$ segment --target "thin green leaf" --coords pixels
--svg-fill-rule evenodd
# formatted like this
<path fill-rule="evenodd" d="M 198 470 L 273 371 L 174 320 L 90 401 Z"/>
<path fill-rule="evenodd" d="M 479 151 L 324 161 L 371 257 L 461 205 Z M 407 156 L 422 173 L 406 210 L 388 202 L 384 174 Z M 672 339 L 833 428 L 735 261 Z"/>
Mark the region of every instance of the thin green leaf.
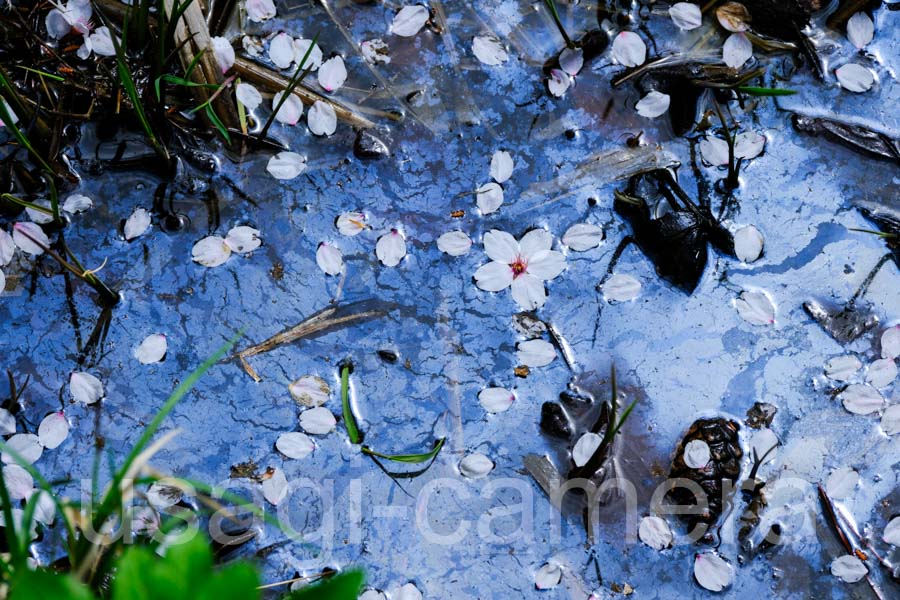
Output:
<path fill-rule="evenodd" d="M 350 404 L 349 395 L 349 379 L 350 365 L 344 365 L 341 370 L 341 392 L 343 419 L 351 442 L 354 444 L 360 443 L 362 438 L 358 429 L 357 423 Z"/>
<path fill-rule="evenodd" d="M 272 111 L 258 136 L 259 139 L 265 139 L 268 130 L 283 104 L 296 87 L 311 70 L 312 65 L 304 70 L 304 66 L 310 55 L 312 50 L 316 46 L 319 35 L 317 32 L 300 62 L 296 71 L 283 92 L 276 106 L 274 106 Z"/>
<path fill-rule="evenodd" d="M 218 116 L 211 105 L 207 104 L 205 108 L 207 116 L 227 143 L 231 145 L 231 139 L 227 129 Z"/>
<path fill-rule="evenodd" d="M 0 198 L 4 199 L 24 207 L 32 209 L 48 215 L 53 215 L 52 209 L 23 200 L 11 194 L 6 193 L 1 195 Z"/>
<path fill-rule="evenodd" d="M 41 70 L 19 65 L 18 68 L 46 77 L 50 78 L 54 80 L 62 82 L 66 79 L 64 77 L 46 72 Z"/>
<path fill-rule="evenodd" d="M 396 462 L 414 464 L 426 462 L 435 458 L 442 448 L 445 442 L 445 438 L 441 438 L 436 443 L 434 447 L 430 452 L 421 454 L 406 454 L 390 455 L 377 452 L 367 446 L 363 446 L 361 450 L 365 454 Z"/>
<path fill-rule="evenodd" d="M 746 86 L 740 86 L 735 89 L 740 92 L 754 96 L 785 96 L 797 94 L 798 91 L 789 89 Z"/>
<path fill-rule="evenodd" d="M 350 570 L 332 576 L 318 583 L 304 587 L 292 593 L 286 600 L 356 600 L 365 584 L 365 576 L 362 570 Z"/>

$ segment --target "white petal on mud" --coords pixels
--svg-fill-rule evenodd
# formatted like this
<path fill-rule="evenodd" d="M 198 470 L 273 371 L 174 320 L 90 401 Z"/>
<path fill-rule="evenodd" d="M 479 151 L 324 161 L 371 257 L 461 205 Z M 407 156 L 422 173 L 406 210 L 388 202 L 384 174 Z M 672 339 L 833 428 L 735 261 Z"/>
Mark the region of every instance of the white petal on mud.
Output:
<path fill-rule="evenodd" d="M 709 463 L 711 455 L 709 446 L 704 440 L 692 440 L 685 445 L 683 452 L 683 459 L 686 466 L 692 469 L 702 469 Z"/>
<path fill-rule="evenodd" d="M 331 276 L 338 275 L 342 272 L 344 264 L 342 252 L 336 247 L 325 242 L 319 244 L 316 253 L 316 260 L 317 264 L 322 271 Z"/>
<path fill-rule="evenodd" d="M 765 136 L 757 132 L 750 131 L 740 133 L 735 136 L 735 158 L 751 159 L 756 157 L 761 154 L 765 146 L 766 140 Z"/>
<path fill-rule="evenodd" d="M 728 143 L 721 138 L 709 134 L 701 140 L 699 145 L 703 161 L 712 166 L 720 166 L 729 164 L 729 154 Z"/>
<path fill-rule="evenodd" d="M 613 274 L 601 287 L 604 297 L 607 302 L 623 302 L 632 300 L 638 297 L 640 293 L 642 285 L 637 279 L 630 275 L 624 274 Z"/>
<path fill-rule="evenodd" d="M 406 255 L 407 251 L 405 239 L 402 233 L 393 228 L 390 232 L 381 236 L 376 243 L 376 255 L 382 264 L 388 267 L 396 267 Z"/>
<path fill-rule="evenodd" d="M 535 589 L 542 590 L 552 589 L 559 585 L 561 580 L 562 572 L 560 565 L 553 562 L 542 565 L 536 572 L 534 578 Z"/>
<path fill-rule="evenodd" d="M 14 415 L 7 409 L 0 408 L 0 436 L 4 436 L 14 434 L 16 430 L 16 421 Z"/>
<path fill-rule="evenodd" d="M 751 263 L 755 261 L 761 256 L 764 245 L 764 239 L 760 231 L 754 225 L 748 225 L 738 229 L 734 234 L 734 247 L 737 258 L 743 262 L 747 263 Z"/>
<path fill-rule="evenodd" d="M 587 432 L 580 437 L 573 446 L 572 453 L 572 457 L 573 461 L 577 467 L 582 467 L 588 462 L 595 452 L 600 446 L 602 439 L 598 434 L 591 432 Z"/>
<path fill-rule="evenodd" d="M 0 228 L 0 267 L 8 265 L 11 261 L 15 253 L 16 245 L 11 235 L 6 231 Z"/>
<path fill-rule="evenodd" d="M 217 36 L 211 38 L 211 42 L 214 56 L 219 67 L 224 74 L 227 71 L 234 65 L 235 59 L 235 51 L 231 44 L 226 38 Z"/>
<path fill-rule="evenodd" d="M 479 453 L 472 453 L 464 457 L 459 464 L 459 469 L 462 475 L 468 478 L 473 479 L 482 478 L 489 474 L 494 467 L 494 463 L 486 455 Z"/>
<path fill-rule="evenodd" d="M 854 583 L 861 580 L 868 574 L 868 570 L 864 563 L 856 556 L 848 554 L 839 557 L 833 560 L 830 569 L 832 575 L 847 583 Z"/>
<path fill-rule="evenodd" d="M 304 70 L 308 67 L 314 70 L 318 69 L 322 65 L 323 59 L 323 53 L 318 44 L 312 45 L 311 51 L 309 46 L 313 43 L 311 39 L 298 38 L 293 41 L 294 60 L 300 65 L 308 51 L 309 55 L 303 63 Z"/>
<path fill-rule="evenodd" d="M 845 499 L 852 495 L 860 480 L 859 473 L 854 469 L 849 467 L 845 467 L 836 470 L 831 473 L 826 482 L 825 489 L 831 499 L 836 500 Z"/>
<path fill-rule="evenodd" d="M 250 84 L 243 82 L 236 85 L 235 93 L 237 98 L 248 110 L 253 111 L 262 103 L 262 97 L 257 88 Z"/>
<path fill-rule="evenodd" d="M 829 359 L 825 364 L 824 369 L 826 376 L 831 379 L 837 381 L 849 381 L 862 368 L 862 364 L 857 357 L 850 355 L 844 355 Z"/>
<path fill-rule="evenodd" d="M 425 6 L 418 5 L 405 6 L 396 14 L 392 22 L 390 29 L 392 33 L 401 37 L 411 37 L 416 35 L 429 19 L 429 11 Z"/>
<path fill-rule="evenodd" d="M 307 113 L 307 124 L 309 129 L 314 135 L 325 136 L 330 136 L 336 131 L 337 121 L 335 110 L 330 104 L 316 100 Z"/>
<path fill-rule="evenodd" d="M 38 428 L 38 436 L 40 444 L 45 448 L 50 449 L 55 449 L 68 437 L 69 431 L 69 424 L 63 412 L 60 411 L 49 414 L 42 420 Z"/>
<path fill-rule="evenodd" d="M 473 38 L 472 47 L 473 53 L 478 60 L 485 65 L 496 66 L 503 64 L 508 60 L 508 54 L 500 41 L 496 38 L 492 36 L 477 36 Z"/>
<path fill-rule="evenodd" d="M 125 239 L 129 241 L 138 237 L 144 234 L 150 226 L 151 222 L 151 216 L 150 212 L 143 208 L 137 207 L 126 220 L 124 225 L 123 232 Z"/>
<path fill-rule="evenodd" d="M 900 356 L 900 325 L 896 325 L 889 328 L 883 332 L 880 340 L 881 344 L 881 354 L 882 358 L 889 358 L 893 359 Z"/>
<path fill-rule="evenodd" d="M 642 39 L 635 33 L 628 31 L 623 31 L 616 36 L 612 45 L 612 57 L 618 62 L 624 66 L 629 67 L 635 67 L 643 64 L 646 58 L 646 46 Z"/>
<path fill-rule="evenodd" d="M 286 498 L 289 490 L 289 486 L 285 474 L 281 469 L 276 467 L 270 477 L 261 483 L 261 487 L 264 498 L 273 505 L 277 505 Z"/>
<path fill-rule="evenodd" d="M 353 236 L 357 235 L 366 229 L 366 215 L 361 212 L 344 212 L 336 220 L 336 226 L 341 234 L 347 236 Z"/>
<path fill-rule="evenodd" d="M 882 537 L 885 542 L 893 546 L 900 546 L 900 517 L 894 517 L 885 528 Z"/>
<path fill-rule="evenodd" d="M 763 456 L 766 456 L 765 463 L 774 459 L 776 451 L 774 449 L 781 443 L 776 435 L 770 428 L 765 428 L 757 431 L 752 434 L 750 441 L 751 450 L 755 451 L 760 460 L 763 460 Z"/>
<path fill-rule="evenodd" d="M 739 298 L 734 301 L 734 305 L 738 313 L 746 322 L 757 326 L 774 324 L 775 320 L 775 309 L 774 305 L 766 293 L 759 291 L 743 291 Z"/>
<path fill-rule="evenodd" d="M 269 59 L 280 69 L 285 69 L 290 67 L 295 57 L 293 39 L 285 33 L 279 33 L 271 40 L 269 48 Z"/>
<path fill-rule="evenodd" d="M 881 421 L 881 429 L 888 435 L 895 435 L 900 433 L 900 404 L 895 404 L 888 407 L 883 413 Z"/>
<path fill-rule="evenodd" d="M 657 550 L 662 550 L 671 546 L 674 538 L 671 528 L 665 520 L 656 516 L 646 516 L 641 521 L 639 525 L 638 534 L 641 541 L 648 546 Z"/>
<path fill-rule="evenodd" d="M 75 214 L 83 212 L 92 208 L 93 204 L 92 200 L 87 196 L 80 194 L 72 194 L 67 197 L 62 206 L 63 210 L 70 213 Z"/>
<path fill-rule="evenodd" d="M 423 596 L 414 583 L 410 582 L 400 587 L 392 596 L 393 600 L 423 600 Z"/>
<path fill-rule="evenodd" d="M 510 153 L 503 150 L 493 153 L 490 164 L 490 175 L 496 182 L 501 184 L 508 180 L 511 176 L 514 168 L 514 162 Z"/>
<path fill-rule="evenodd" d="M 660 116 L 668 110 L 670 103 L 670 96 L 654 90 L 650 92 L 637 102 L 635 108 L 639 115 L 648 118 L 655 118 Z"/>
<path fill-rule="evenodd" d="M 312 375 L 307 375 L 299 378 L 289 385 L 289 392 L 296 402 L 304 406 L 311 407 L 323 406 L 328 400 L 330 396 L 331 390 L 327 382 L 320 377 Z"/>
<path fill-rule="evenodd" d="M 100 380 L 92 374 L 85 372 L 73 372 L 70 377 L 70 394 L 75 401 L 84 404 L 92 404 L 103 398 L 104 394 L 103 386 Z"/>
<path fill-rule="evenodd" d="M 512 406 L 515 398 L 513 392 L 507 389 L 498 387 L 491 387 L 483 389 L 478 395 L 478 398 L 481 405 L 488 413 L 499 413 L 504 412 Z"/>
<path fill-rule="evenodd" d="M 38 460 L 41 456 L 44 448 L 40 443 L 40 439 L 37 435 L 29 433 L 17 433 L 6 440 L 7 447 L 27 463 L 31 464 Z M 1 458 L 3 463 L 12 463 L 17 462 L 10 453 L 3 452 Z"/>
<path fill-rule="evenodd" d="M 47 224 L 53 221 L 53 215 L 35 208 L 27 207 L 25 210 L 26 214 L 28 215 L 32 222 L 41 225 Z M 47 200 L 40 199 L 35 201 L 34 204 L 43 208 L 50 210 L 51 208 L 51 203 Z"/>
<path fill-rule="evenodd" d="M 504 199 L 504 195 L 502 187 L 493 181 L 482 186 L 476 190 L 476 203 L 481 213 L 484 215 L 490 214 L 498 210 L 503 203 Z"/>
<path fill-rule="evenodd" d="M 835 70 L 835 74 L 841 87 L 849 91 L 857 93 L 862 93 L 867 91 L 874 85 L 874 76 L 871 70 L 856 63 L 848 63 Z"/>
<path fill-rule="evenodd" d="M 695 4 L 687 2 L 677 2 L 669 8 L 669 16 L 677 27 L 682 30 L 687 31 L 698 28 L 702 23 L 702 14 L 699 6 Z"/>
<path fill-rule="evenodd" d="M 173 506 L 182 500 L 184 493 L 180 487 L 173 485 L 169 485 L 157 481 L 150 486 L 147 492 L 147 500 L 150 505 L 157 509 L 164 509 Z"/>
<path fill-rule="evenodd" d="M 192 260 L 206 267 L 215 267 L 224 264 L 230 256 L 232 251 L 223 238 L 219 236 L 208 236 L 198 241 L 192 248 Z"/>
<path fill-rule="evenodd" d="M 295 178 L 305 170 L 307 162 L 305 157 L 296 153 L 287 151 L 283 151 L 271 157 L 268 162 L 266 168 L 267 172 L 277 179 L 282 180 L 289 180 Z"/>
<path fill-rule="evenodd" d="M 152 364 L 161 362 L 165 357 L 167 350 L 167 337 L 163 334 L 151 334 L 144 339 L 135 349 L 133 352 L 134 357 L 142 364 Z"/>
<path fill-rule="evenodd" d="M 604 238 L 604 233 L 603 228 L 592 224 L 582 223 L 578 223 L 570 227 L 564 234 L 562 238 L 562 243 L 572 250 L 580 252 L 587 251 L 597 247 L 601 244 Z"/>
<path fill-rule="evenodd" d="M 745 33 L 732 33 L 726 40 L 723 46 L 723 60 L 726 65 L 734 69 L 738 69 L 744 65 L 752 56 L 753 49 L 752 44 Z"/>
<path fill-rule="evenodd" d="M 27 470 L 17 464 L 10 464 L 3 467 L 2 472 L 4 482 L 7 487 L 9 495 L 11 500 L 23 500 L 29 498 L 33 492 L 34 488 L 34 483 L 33 478 Z"/>
<path fill-rule="evenodd" d="M 16 222 L 13 227 L 13 239 L 16 245 L 20 249 L 27 254 L 36 256 L 44 253 L 44 248 L 49 247 L 50 243 L 49 239 L 38 224 L 27 222 Z"/>
<path fill-rule="evenodd" d="M 876 412 L 884 408 L 884 399 L 880 392 L 872 386 L 865 384 L 853 384 L 848 386 L 838 396 L 846 410 L 854 414 L 865 415 Z"/>
<path fill-rule="evenodd" d="M 451 256 L 460 256 L 468 253 L 472 245 L 472 241 L 467 234 L 461 231 L 451 231 L 443 234 L 437 239 L 437 246 L 439 250 Z"/>
<path fill-rule="evenodd" d="M 247 226 L 236 226 L 229 230 L 224 241 L 234 252 L 243 254 L 251 252 L 261 246 L 260 231 L 254 228 Z"/>
<path fill-rule="evenodd" d="M 694 576 L 698 583 L 704 588 L 710 591 L 717 592 L 721 591 L 730 586 L 734 578 L 734 569 L 731 564 L 724 560 L 721 556 L 714 552 L 709 551 L 695 555 L 694 564 Z"/>
<path fill-rule="evenodd" d="M 344 62 L 341 56 L 335 56 L 323 62 L 319 69 L 317 75 L 319 84 L 326 92 L 334 92 L 344 85 L 347 78 L 347 73 Z"/>
<path fill-rule="evenodd" d="M 333 431 L 336 425 L 336 419 L 329 409 L 322 407 L 317 407 L 304 411 L 300 416 L 300 426 L 308 433 L 315 435 L 324 435 Z"/>
<path fill-rule="evenodd" d="M 559 62 L 560 66 L 565 72 L 574 77 L 579 73 L 582 68 L 584 63 L 583 51 L 579 48 L 572 49 L 567 47 L 559 54 Z"/>
<path fill-rule="evenodd" d="M 572 77 L 564 71 L 559 69 L 552 69 L 547 82 L 548 89 L 553 96 L 560 97 L 564 95 L 571 85 L 573 81 Z"/>
<path fill-rule="evenodd" d="M 315 445 L 312 439 L 306 434 L 299 432 L 288 432 L 280 435 L 275 444 L 278 451 L 287 457 L 293 459 L 302 459 L 309 455 L 314 450 Z"/>
<path fill-rule="evenodd" d="M 850 42 L 858 49 L 862 49 L 873 40 L 874 34 L 874 24 L 870 17 L 864 12 L 856 12 L 847 22 L 847 36 Z"/>
<path fill-rule="evenodd" d="M 868 367 L 866 375 L 866 381 L 875 388 L 883 388 L 889 386 L 897 376 L 898 370 L 894 359 L 883 358 L 873 361 Z"/>
<path fill-rule="evenodd" d="M 276 15 L 276 11 L 273 0 L 246 0 L 245 4 L 245 8 L 248 18 L 254 22 L 262 22 L 272 18 Z"/>
<path fill-rule="evenodd" d="M 556 358 L 556 351 L 552 344 L 544 340 L 538 339 L 519 342 L 517 346 L 517 360 L 519 364 L 531 367 L 541 367 L 549 364 Z"/>
<path fill-rule="evenodd" d="M 296 125 L 303 113 L 303 104 L 295 94 L 291 93 L 281 105 L 276 114 L 275 120 L 281 123 L 289 125 Z M 273 96 L 272 105 L 273 111 L 280 102 L 284 92 L 280 91 Z"/>

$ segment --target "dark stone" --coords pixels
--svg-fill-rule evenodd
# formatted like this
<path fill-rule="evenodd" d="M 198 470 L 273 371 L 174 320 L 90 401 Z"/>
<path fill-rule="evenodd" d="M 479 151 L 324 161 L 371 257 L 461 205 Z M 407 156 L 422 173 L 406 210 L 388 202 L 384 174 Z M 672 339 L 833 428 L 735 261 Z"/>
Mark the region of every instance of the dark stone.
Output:
<path fill-rule="evenodd" d="M 354 143 L 354 155 L 360 159 L 376 159 L 390 157 L 390 151 L 386 143 L 368 129 L 360 129 Z"/>
<path fill-rule="evenodd" d="M 562 406 L 556 403 L 550 402 L 546 402 L 542 405 L 540 426 L 543 432 L 549 436 L 564 439 L 570 438 L 572 434 L 572 428 L 568 417 Z"/>

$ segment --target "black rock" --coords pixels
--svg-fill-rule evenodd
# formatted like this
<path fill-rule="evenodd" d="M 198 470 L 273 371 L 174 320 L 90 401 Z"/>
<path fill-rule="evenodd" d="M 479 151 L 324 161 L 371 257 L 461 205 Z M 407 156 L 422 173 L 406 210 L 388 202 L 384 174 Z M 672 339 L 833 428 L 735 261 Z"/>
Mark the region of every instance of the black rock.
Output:
<path fill-rule="evenodd" d="M 572 429 L 570 421 L 565 411 L 561 405 L 551 402 L 546 402 L 542 405 L 540 426 L 543 432 L 550 436 L 568 440 L 572 435 Z"/>

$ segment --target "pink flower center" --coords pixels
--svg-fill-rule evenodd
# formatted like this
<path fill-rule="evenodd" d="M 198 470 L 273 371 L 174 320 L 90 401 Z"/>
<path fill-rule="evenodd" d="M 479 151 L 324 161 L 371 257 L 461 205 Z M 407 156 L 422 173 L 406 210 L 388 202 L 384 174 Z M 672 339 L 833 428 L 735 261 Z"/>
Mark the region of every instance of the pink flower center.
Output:
<path fill-rule="evenodd" d="M 513 263 L 510 264 L 514 279 L 523 274 L 527 271 L 527 262 L 521 257 L 516 257 Z"/>

